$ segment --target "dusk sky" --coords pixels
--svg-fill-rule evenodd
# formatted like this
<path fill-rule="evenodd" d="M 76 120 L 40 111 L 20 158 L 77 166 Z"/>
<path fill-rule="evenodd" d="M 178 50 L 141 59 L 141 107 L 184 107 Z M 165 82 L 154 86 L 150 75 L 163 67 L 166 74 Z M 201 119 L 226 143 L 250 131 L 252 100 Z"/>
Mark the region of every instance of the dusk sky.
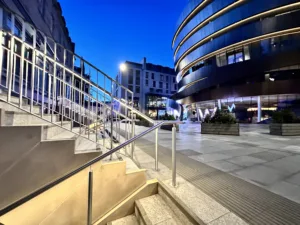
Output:
<path fill-rule="evenodd" d="M 180 15 L 188 0 L 60 0 L 62 8 L 71 37 L 76 46 L 76 52 L 90 62 L 111 76 L 115 77 L 118 70 L 119 64 L 127 60 L 137 62 L 141 62 L 142 58 L 146 57 L 148 62 L 168 66 L 173 68 L 173 64 L 171 42 L 175 29 L 176 23 Z"/>

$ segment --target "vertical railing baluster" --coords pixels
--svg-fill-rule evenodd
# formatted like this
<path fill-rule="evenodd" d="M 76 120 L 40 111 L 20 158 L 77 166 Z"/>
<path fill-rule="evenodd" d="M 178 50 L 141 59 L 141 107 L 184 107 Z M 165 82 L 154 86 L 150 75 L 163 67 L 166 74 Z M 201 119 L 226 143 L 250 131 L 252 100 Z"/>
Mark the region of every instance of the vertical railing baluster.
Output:
<path fill-rule="evenodd" d="M 66 53 L 66 49 L 64 49 L 64 54 L 63 65 L 63 69 L 62 86 L 62 105 L 61 109 L 62 107 L 61 115 L 62 113 L 61 118 L 62 118 L 61 121 L 61 126 L 63 126 L 64 119 L 65 113 L 65 103 L 66 81 L 66 57 L 67 59 Z"/>
<path fill-rule="evenodd" d="M 74 86 L 75 88 L 74 79 L 74 73 L 72 73 L 72 78 L 71 85 L 72 83 L 71 90 L 72 95 L 71 100 L 72 98 L 71 105 L 71 132 L 73 129 L 73 123 L 75 116 L 74 110 L 75 98 L 75 91 Z"/>
<path fill-rule="evenodd" d="M 80 83 L 79 98 L 80 102 L 79 103 L 79 129 L 80 134 L 81 134 L 81 130 L 82 114 L 82 101 L 83 103 L 82 96 L 82 87 L 83 85 L 82 80 L 84 76 L 84 63 L 82 57 L 81 60 L 81 64 L 80 62 L 81 68 L 81 74 Z"/>
<path fill-rule="evenodd" d="M 41 80 L 42 86 L 42 94 L 41 98 L 42 96 L 41 111 L 41 116 L 43 119 L 44 113 L 44 104 L 45 98 L 44 100 L 45 96 L 45 87 L 46 71 L 46 62 L 47 58 L 46 60 L 47 50 L 47 38 L 45 35 L 44 40 L 44 53 L 43 62 L 43 66 L 42 81 Z"/>
<path fill-rule="evenodd" d="M 4 53 L 3 49 L 3 45 L 1 44 L 0 45 L 0 68 L 1 66 L 0 73 L 0 85 L 2 85 L 3 69 L 4 71 L 3 64 L 3 53 Z M 0 43 L 5 43 L 4 42 L 3 31 L 0 28 Z M 0 9 L 0 16 L 2 15 L 3 11 L 4 10 Z M 0 20 L 1 22 L 1 17 Z"/>
<path fill-rule="evenodd" d="M 34 93 L 34 86 L 35 72 L 36 56 L 36 51 L 34 46 L 33 50 L 32 63 L 31 79 L 31 91 L 30 106 L 30 112 L 33 113 L 33 109 Z M 34 45 L 35 47 L 35 44 Z"/>
<path fill-rule="evenodd" d="M 87 116 L 88 114 L 87 118 L 88 116 L 87 120 L 88 134 L 88 139 L 90 139 L 90 128 L 89 124 L 90 126 L 91 116 L 90 105 L 91 101 L 89 100 L 91 100 L 89 94 L 88 97 L 88 111 Z"/>
<path fill-rule="evenodd" d="M 10 53 L 10 63 L 8 77 L 8 84 L 7 101 L 10 102 L 11 100 L 12 84 L 13 72 L 14 62 L 13 64 L 14 54 L 14 38 L 15 37 L 11 36 L 11 40 Z"/>
<path fill-rule="evenodd" d="M 20 66 L 20 70 L 19 87 L 19 107 L 22 108 L 23 96 L 23 81 L 24 65 L 24 55 L 25 49 L 25 45 L 22 41 L 21 46 L 21 51 Z"/>
<path fill-rule="evenodd" d="M 54 120 L 54 112 L 56 111 L 57 103 L 56 88 L 57 90 L 56 79 L 57 69 L 56 64 L 57 52 L 57 45 L 58 44 L 54 43 L 54 56 L 53 73 L 53 81 L 52 98 L 52 104 L 51 121 L 53 124 Z"/>
<path fill-rule="evenodd" d="M 134 138 L 135 134 L 135 115 L 132 111 L 131 115 L 132 121 L 132 129 L 131 138 Z M 135 142 L 132 142 L 131 145 L 131 158 L 133 159 L 134 152 L 135 146 Z"/>
<path fill-rule="evenodd" d="M 26 67 L 25 76 L 25 87 L 24 94 L 27 99 L 28 97 L 28 79 L 29 67 L 28 69 L 29 65 L 29 64 L 27 60 L 28 60 L 28 58 L 25 62 Z"/>
<path fill-rule="evenodd" d="M 15 39 L 14 35 L 15 21 L 15 16 L 13 13 L 11 16 L 11 48 L 11 64 L 10 62 L 11 68 L 11 77 L 9 82 L 10 82 L 12 86 L 10 86 L 10 94 L 11 96 L 11 92 L 15 90 L 15 69 L 16 65 L 15 60 L 15 53 L 14 55 L 15 49 Z"/>

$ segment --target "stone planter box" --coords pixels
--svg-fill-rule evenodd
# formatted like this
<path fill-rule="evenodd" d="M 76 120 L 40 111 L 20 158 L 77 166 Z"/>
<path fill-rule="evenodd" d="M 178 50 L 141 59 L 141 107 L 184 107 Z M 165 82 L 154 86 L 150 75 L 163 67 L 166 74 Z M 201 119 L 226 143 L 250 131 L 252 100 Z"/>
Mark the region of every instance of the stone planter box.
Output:
<path fill-rule="evenodd" d="M 296 123 L 298 124 L 270 124 L 269 129 L 270 127 L 270 134 L 272 135 L 289 136 L 300 136 L 300 123 Z"/>
<path fill-rule="evenodd" d="M 218 124 L 206 123 L 202 123 L 201 126 L 201 133 L 203 134 L 207 134 L 224 135 L 231 135 L 238 136 L 240 135 L 239 128 L 239 124 Z"/>
<path fill-rule="evenodd" d="M 163 125 L 162 124 L 161 129 L 166 130 L 172 131 L 172 129 L 173 125 Z M 176 131 L 179 131 L 179 126 L 180 125 L 176 124 Z"/>

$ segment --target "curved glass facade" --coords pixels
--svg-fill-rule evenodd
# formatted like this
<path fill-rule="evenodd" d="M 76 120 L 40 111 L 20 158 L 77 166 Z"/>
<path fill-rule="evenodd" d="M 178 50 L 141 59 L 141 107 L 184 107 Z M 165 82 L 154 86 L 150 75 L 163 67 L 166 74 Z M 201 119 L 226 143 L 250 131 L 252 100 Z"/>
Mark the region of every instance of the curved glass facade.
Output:
<path fill-rule="evenodd" d="M 274 0 L 270 1 L 252 0 L 212 0 L 208 1 L 191 1 L 180 18 L 172 41 L 174 61 L 179 91 L 172 97 L 185 105 L 202 105 L 205 101 L 208 105 L 221 106 L 225 99 L 259 99 L 264 104 L 265 95 L 273 98 L 286 99 L 282 96 L 291 95 L 300 96 L 300 2 L 296 0 Z M 281 103 L 272 103 L 272 110 L 278 109 L 277 105 L 285 105 Z M 247 112 L 253 113 L 259 106 L 251 107 Z M 263 107 L 263 109 L 270 109 L 270 107 Z M 235 105 L 243 105 L 236 102 Z"/>
<path fill-rule="evenodd" d="M 175 99 L 190 103 L 197 100 L 196 96 L 207 90 L 230 85 L 231 81 L 233 89 L 238 77 L 239 84 L 247 83 L 248 80 L 254 77 L 263 77 L 266 73 L 279 67 L 291 66 L 300 64 L 300 35 L 300 2 L 297 0 L 274 0 L 270 1 L 252 0 L 245 1 L 227 0 L 198 1 L 189 1 L 188 6 L 180 17 L 173 40 L 174 61 L 179 85 L 179 91 L 174 97 Z M 208 94 L 199 99 L 208 100 L 215 98 Z M 244 73 L 240 73 L 243 68 L 248 70 L 249 67 L 255 68 Z"/>

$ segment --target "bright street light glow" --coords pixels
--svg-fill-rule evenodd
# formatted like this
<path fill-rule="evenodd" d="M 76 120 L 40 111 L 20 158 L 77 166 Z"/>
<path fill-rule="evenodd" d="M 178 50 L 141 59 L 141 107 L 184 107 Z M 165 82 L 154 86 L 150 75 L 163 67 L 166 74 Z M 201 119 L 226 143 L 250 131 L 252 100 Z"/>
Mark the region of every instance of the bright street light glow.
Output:
<path fill-rule="evenodd" d="M 123 62 L 120 66 L 120 69 L 123 73 L 126 69 L 126 66 Z"/>

